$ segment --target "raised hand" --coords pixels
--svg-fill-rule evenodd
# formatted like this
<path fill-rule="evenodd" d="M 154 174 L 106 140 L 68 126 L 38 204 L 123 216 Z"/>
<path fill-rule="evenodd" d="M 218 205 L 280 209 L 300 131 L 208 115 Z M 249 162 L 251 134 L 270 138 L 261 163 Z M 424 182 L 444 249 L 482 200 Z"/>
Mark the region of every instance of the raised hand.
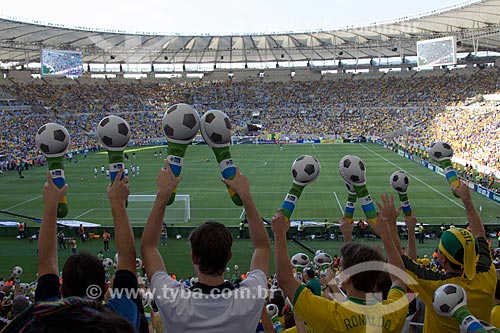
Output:
<path fill-rule="evenodd" d="M 290 220 L 286 219 L 281 209 L 279 209 L 272 218 L 271 227 L 272 230 L 275 235 L 282 235 L 286 234 L 290 227 Z"/>
<path fill-rule="evenodd" d="M 50 172 L 46 172 L 46 176 L 47 180 L 44 185 L 42 193 L 43 200 L 45 205 L 49 206 L 53 205 L 57 205 L 64 196 L 67 190 L 68 186 L 67 184 L 60 188 L 56 186 L 53 180 Z"/>
<path fill-rule="evenodd" d="M 113 182 L 108 186 L 107 190 L 107 194 L 110 201 L 117 202 L 121 202 L 125 203 L 127 201 L 130 191 L 128 181 L 128 177 L 121 177 L 125 169 L 120 169 L 117 174 Z"/>
<path fill-rule="evenodd" d="M 170 167 L 168 160 L 165 160 L 165 167 L 157 174 L 156 179 L 158 190 L 157 196 L 162 198 L 169 199 L 172 194 L 182 179 L 182 176 L 175 176 Z"/>

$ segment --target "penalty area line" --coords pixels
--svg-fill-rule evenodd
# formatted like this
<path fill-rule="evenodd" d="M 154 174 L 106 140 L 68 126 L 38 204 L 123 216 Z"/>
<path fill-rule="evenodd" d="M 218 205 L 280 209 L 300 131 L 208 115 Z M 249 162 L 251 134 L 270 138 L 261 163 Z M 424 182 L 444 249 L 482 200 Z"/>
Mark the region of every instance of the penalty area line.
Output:
<path fill-rule="evenodd" d="M 29 202 L 39 199 L 42 196 L 40 195 L 38 196 L 37 196 L 31 199 L 24 201 L 20 203 L 4 209 L 3 210 L 7 211 L 13 208 L 15 208 Z"/>
<path fill-rule="evenodd" d="M 94 208 L 90 208 L 92 209 L 89 209 L 81 214 L 75 217 L 75 219 L 77 219 L 81 217 L 82 216 L 87 215 L 85 214 L 89 213 L 94 210 Z"/>

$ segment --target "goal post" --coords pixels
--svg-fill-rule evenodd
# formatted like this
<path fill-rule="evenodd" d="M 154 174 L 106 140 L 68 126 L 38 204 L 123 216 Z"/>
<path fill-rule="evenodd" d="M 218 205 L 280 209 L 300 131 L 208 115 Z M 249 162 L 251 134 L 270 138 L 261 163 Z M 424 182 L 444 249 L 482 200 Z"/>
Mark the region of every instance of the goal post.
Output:
<path fill-rule="evenodd" d="M 180 223 L 187 222 L 191 219 L 190 194 L 176 194 L 175 200 L 173 204 L 168 207 L 167 212 L 165 218 L 170 223 Z M 156 199 L 156 195 L 129 195 L 128 199 L 129 205 L 129 209 L 140 209 L 144 210 L 152 208 L 152 204 Z"/>

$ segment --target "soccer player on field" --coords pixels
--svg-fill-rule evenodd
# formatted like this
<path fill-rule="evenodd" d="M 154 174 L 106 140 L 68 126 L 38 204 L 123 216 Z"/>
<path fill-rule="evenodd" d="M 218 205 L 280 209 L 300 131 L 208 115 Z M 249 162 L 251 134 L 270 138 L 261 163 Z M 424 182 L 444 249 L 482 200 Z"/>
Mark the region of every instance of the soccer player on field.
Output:
<path fill-rule="evenodd" d="M 442 285 L 451 283 L 461 286 L 467 293 L 467 304 L 470 311 L 476 318 L 490 322 L 491 311 L 494 303 L 494 297 L 497 278 L 483 224 L 473 204 L 468 186 L 462 183 L 459 188 L 451 188 L 463 201 L 471 231 L 459 228 L 451 228 L 443 232 L 438 249 L 438 259 L 445 272 L 441 273 L 422 267 L 412 259 L 416 257 L 415 225 L 417 224 L 416 218 L 407 218 L 406 222 L 408 229 L 408 251 L 409 257 L 403 255 L 402 258 L 407 272 L 417 283 L 408 285 L 412 290 L 417 293 L 425 305 L 424 333 L 430 332 L 451 333 L 459 332 L 459 323 L 452 317 L 443 317 L 435 312 L 432 305 L 433 292 Z M 395 227 L 390 229 L 394 236 L 398 233 Z"/>
<path fill-rule="evenodd" d="M 362 244 L 351 242 L 344 245 L 340 250 L 342 255 L 340 263 L 341 274 L 346 274 L 342 282 L 342 286 L 347 295 L 347 301 L 341 302 L 313 295 L 311 291 L 293 277 L 286 240 L 286 234 L 290 226 L 280 210 L 273 218 L 271 226 L 275 237 L 275 263 L 278 280 L 278 286 L 282 288 L 294 305 L 294 312 L 307 323 L 307 328 L 316 333 L 323 332 L 400 332 L 405 322 L 408 306 L 408 302 L 406 298 L 406 284 L 401 278 L 401 274 L 391 276 L 393 283 L 387 299 L 381 303 L 377 302 L 372 293 L 379 278 L 384 273 L 379 267 L 385 262 L 382 254 L 377 250 Z M 397 247 L 389 231 L 388 223 L 395 224 L 398 213 L 392 201 L 385 194 L 377 225 L 372 225 L 372 229 L 382 238 L 386 249 Z M 403 270 L 403 263 L 398 251 L 387 251 L 389 264 Z M 355 272 L 358 267 L 361 271 Z M 372 265 L 372 269 L 366 269 Z"/>
<path fill-rule="evenodd" d="M 252 198 L 248 179 L 237 170 L 233 180 L 221 180 L 227 185 L 241 198 L 248 218 L 248 229 L 254 248 L 250 266 L 250 271 L 246 279 L 236 286 L 224 281 L 224 273 L 231 256 L 232 237 L 227 227 L 214 221 L 205 222 L 193 231 L 189 237 L 191 248 L 191 259 L 198 281 L 189 288 L 182 283 L 171 278 L 167 272 L 158 248 L 165 212 L 169 198 L 181 179 L 173 175 L 167 160 L 165 166 L 156 177 L 158 188 L 157 196 L 143 233 L 141 244 L 141 253 L 146 271 L 151 278 L 150 285 L 167 333 L 196 333 L 200 332 L 209 333 L 237 332 L 242 333 L 255 333 L 267 295 L 267 277 L 271 252 L 270 243 L 266 230 Z"/>

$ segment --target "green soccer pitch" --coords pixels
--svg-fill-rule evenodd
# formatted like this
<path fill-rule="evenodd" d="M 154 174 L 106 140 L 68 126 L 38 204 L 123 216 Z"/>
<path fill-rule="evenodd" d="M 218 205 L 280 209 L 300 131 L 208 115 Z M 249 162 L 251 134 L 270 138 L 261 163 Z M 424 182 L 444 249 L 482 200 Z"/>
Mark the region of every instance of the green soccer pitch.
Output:
<path fill-rule="evenodd" d="M 411 205 L 420 221 L 430 224 L 465 224 L 466 216 L 460 200 L 454 197 L 445 178 L 376 144 L 299 144 L 285 145 L 282 151 L 276 145 L 235 145 L 230 147 L 234 162 L 250 180 L 254 199 L 262 217 L 269 219 L 280 206 L 292 182 L 290 167 L 295 158 L 304 154 L 314 155 L 321 163 L 321 172 L 317 181 L 307 186 L 304 190 L 291 219 L 333 222 L 341 217 L 347 194 L 344 183 L 339 174 L 338 165 L 341 158 L 347 154 L 359 156 L 365 163 L 367 171 L 367 186 L 373 199 L 378 199 L 383 192 L 393 193 L 397 202 L 397 194 L 389 184 L 389 176 L 398 169 L 406 170 L 410 178 L 408 193 Z M 182 180 L 178 187 L 177 194 L 189 194 L 191 203 L 191 219 L 179 225 L 195 226 L 208 219 L 216 220 L 227 225 L 238 225 L 244 210 L 233 204 L 221 179 L 219 167 L 209 146 L 191 146 L 187 150 L 181 175 Z M 69 185 L 67 193 L 69 212 L 65 219 L 90 222 L 106 225 L 112 225 L 111 215 L 105 191 L 109 181 L 100 171 L 102 164 L 107 168 L 108 162 L 106 151 L 89 154 L 85 160 L 82 155 L 76 155 L 71 163 L 65 162 L 66 181 Z M 20 179 L 15 171 L 0 175 L 1 197 L 0 210 L 37 218 L 42 216 L 42 204 L 41 192 L 45 178 L 46 167 L 37 167 L 23 173 L 24 178 Z M 140 173 L 134 177 L 129 173 L 131 195 L 154 195 L 156 191 L 155 176 L 164 164 L 163 160 L 166 156 L 166 147 L 139 147 L 127 150 L 129 157 L 127 168 L 132 164 L 140 167 Z M 496 223 L 500 205 L 473 193 L 473 199 L 478 209 L 481 205 L 481 213 L 484 223 Z M 144 226 L 152 202 L 129 202 L 128 210 L 132 226 Z M 359 203 L 354 216 L 356 220 L 364 217 Z M 168 224 L 181 222 L 169 220 L 168 207 L 165 220 Z M 93 173 L 94 167 L 98 168 L 97 179 Z M 178 218 L 178 210 L 169 215 Z M 155 151 L 159 157 L 154 157 Z"/>

